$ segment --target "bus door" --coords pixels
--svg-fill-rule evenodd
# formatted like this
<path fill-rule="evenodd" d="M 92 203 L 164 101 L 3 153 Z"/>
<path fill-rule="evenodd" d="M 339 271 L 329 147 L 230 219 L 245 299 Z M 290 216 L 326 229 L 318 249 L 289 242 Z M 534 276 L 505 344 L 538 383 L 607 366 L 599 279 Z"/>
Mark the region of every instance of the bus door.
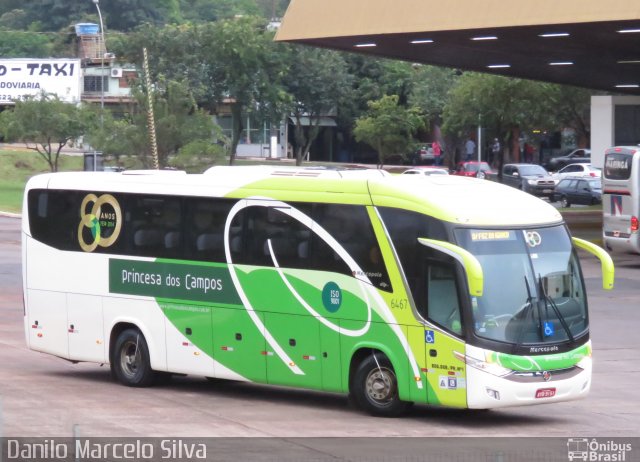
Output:
<path fill-rule="evenodd" d="M 450 258 L 429 258 L 429 249 L 424 248 L 423 253 L 424 257 L 419 285 L 413 289 L 416 305 L 421 316 L 428 322 L 422 330 L 425 351 L 426 375 L 428 384 L 427 389 L 427 399 L 428 403 L 456 407 L 466 407 L 466 368 L 464 363 L 455 356 L 456 352 L 464 354 L 465 344 L 461 338 L 463 334 L 462 323 L 462 295 L 460 279 L 457 269 L 457 263 Z"/>

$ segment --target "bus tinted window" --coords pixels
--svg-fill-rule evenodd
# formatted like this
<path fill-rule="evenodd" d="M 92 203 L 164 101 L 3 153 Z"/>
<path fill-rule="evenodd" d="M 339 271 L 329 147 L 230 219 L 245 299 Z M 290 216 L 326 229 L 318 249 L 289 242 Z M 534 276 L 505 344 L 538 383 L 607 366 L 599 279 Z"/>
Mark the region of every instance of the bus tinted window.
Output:
<path fill-rule="evenodd" d="M 219 199 L 201 199 L 197 198 L 192 200 L 186 200 L 187 214 L 185 231 L 187 236 L 188 253 L 190 257 L 196 260 L 219 262 L 225 262 L 224 235 L 225 223 L 230 210 L 234 204 L 235 200 Z M 168 231 L 166 239 L 171 245 L 180 243 L 180 233 L 175 231 Z M 230 239 L 237 237 L 241 227 L 232 227 L 230 231 Z"/>
<path fill-rule="evenodd" d="M 451 258 L 443 259 L 443 255 L 439 255 L 433 250 L 422 245 L 418 241 L 419 237 L 448 241 L 445 228 L 441 222 L 431 217 L 404 210 L 383 207 L 379 209 L 382 218 L 388 231 L 397 254 L 417 309 L 422 316 L 457 334 L 461 334 L 457 287 L 455 283 L 455 266 Z M 444 314 L 441 301 L 445 299 L 452 309 Z M 443 294 L 444 289 L 449 290 L 445 298 Z"/>
<path fill-rule="evenodd" d="M 125 220 L 124 224 L 133 254 L 141 256 L 166 257 L 178 257 L 183 253 L 181 224 L 182 220 L 182 208 L 180 199 L 157 196 L 134 196 L 130 199 L 129 206 L 130 213 L 125 213 Z"/>
<path fill-rule="evenodd" d="M 61 250 L 79 250 L 77 235 L 80 216 L 81 193 L 69 191 L 31 190 L 28 197 L 29 221 L 32 236 L 41 242 Z"/>
<path fill-rule="evenodd" d="M 604 174 L 605 178 L 615 180 L 626 180 L 630 178 L 632 170 L 632 163 L 633 155 L 622 153 L 611 153 L 606 155 L 604 169 Z"/>
<path fill-rule="evenodd" d="M 391 290 L 390 282 L 378 243 L 365 206 L 326 204 L 316 204 L 314 211 L 314 220 L 334 237 L 346 252 L 352 257 L 374 286 L 389 291 Z M 338 254 L 316 235 L 312 246 L 316 269 L 335 271 L 336 266 L 342 267 L 346 266 Z"/>

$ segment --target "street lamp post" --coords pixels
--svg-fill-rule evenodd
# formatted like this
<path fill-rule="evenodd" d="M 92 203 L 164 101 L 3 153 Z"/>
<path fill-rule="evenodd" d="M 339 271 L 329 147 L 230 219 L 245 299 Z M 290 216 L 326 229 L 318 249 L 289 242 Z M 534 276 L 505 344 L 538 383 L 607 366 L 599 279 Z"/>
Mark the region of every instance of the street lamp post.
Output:
<path fill-rule="evenodd" d="M 92 0 L 95 5 L 97 9 L 100 24 L 101 40 L 102 44 L 101 55 L 101 115 L 100 119 L 101 123 L 101 129 L 103 128 L 104 98 L 104 62 L 106 47 L 104 32 L 104 28 L 103 21 L 99 4 L 99 0 Z"/>
<path fill-rule="evenodd" d="M 101 54 L 101 95 L 100 104 L 101 102 L 100 120 L 101 136 L 104 136 L 104 85 L 105 81 L 104 70 L 104 62 L 106 50 L 106 46 L 103 21 L 99 4 L 99 0 L 92 0 L 95 5 L 97 9 L 100 24 L 101 42 L 100 52 Z M 93 157 L 93 170 L 96 171 L 97 169 L 97 152 L 94 148 Z"/>

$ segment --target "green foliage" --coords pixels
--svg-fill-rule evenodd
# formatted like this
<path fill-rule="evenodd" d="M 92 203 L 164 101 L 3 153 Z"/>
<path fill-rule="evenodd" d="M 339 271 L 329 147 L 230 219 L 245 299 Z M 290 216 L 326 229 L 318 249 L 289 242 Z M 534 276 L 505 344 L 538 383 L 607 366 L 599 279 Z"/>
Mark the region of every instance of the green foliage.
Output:
<path fill-rule="evenodd" d="M 294 134 L 296 159 L 298 165 L 302 164 L 302 159 L 319 133 L 320 117 L 336 110 L 339 101 L 344 99 L 351 85 L 351 77 L 348 73 L 346 64 L 341 54 L 334 52 L 300 45 L 292 46 L 285 50 L 289 66 L 282 78 L 284 89 L 289 95 L 289 110 L 295 122 Z M 303 126 L 303 118 L 309 118 L 309 127 Z"/>
<path fill-rule="evenodd" d="M 420 108 L 428 120 L 435 122 L 439 121 L 442 117 L 443 110 L 449 98 L 448 96 L 449 92 L 455 84 L 458 77 L 457 71 L 453 69 L 441 67 L 421 65 L 416 65 L 414 73 L 412 77 L 412 88 L 409 97 L 409 104 Z"/>
<path fill-rule="evenodd" d="M 0 29 L 17 30 L 17 31 L 26 30 L 32 22 L 32 18 L 22 9 L 12 9 L 5 12 L 0 15 Z"/>
<path fill-rule="evenodd" d="M 53 55 L 53 45 L 49 37 L 41 34 L 31 33 L 24 31 L 12 31 L 0 30 L 0 55 L 4 58 L 15 58 L 46 57 Z"/>
<path fill-rule="evenodd" d="M 176 156 L 170 160 L 169 164 L 173 167 L 191 172 L 201 172 L 205 169 L 214 165 L 222 164 L 226 162 L 225 156 L 226 152 L 224 146 L 218 144 L 214 144 L 209 140 L 195 140 L 180 148 Z"/>
<path fill-rule="evenodd" d="M 347 64 L 347 72 L 352 76 L 350 89 L 339 102 L 339 125 L 347 128 L 346 133 L 351 128 L 353 121 L 365 113 L 368 108 L 368 102 L 380 99 L 386 95 L 398 95 L 400 105 L 406 105 L 412 88 L 412 68 L 410 63 L 376 58 L 358 54 L 342 54 Z"/>
<path fill-rule="evenodd" d="M 36 151 L 48 164 L 50 168 L 54 172 L 58 170 L 58 161 L 61 149 L 71 141 L 80 137 L 96 123 L 94 113 L 88 110 L 83 106 L 77 106 L 62 101 L 56 96 L 43 93 L 36 97 L 30 97 L 23 101 L 17 101 L 13 110 L 6 110 L 0 114 L 0 128 L 8 141 L 24 141 L 28 149 Z"/>
<path fill-rule="evenodd" d="M 285 65 L 277 51 L 278 45 L 273 43 L 273 33 L 267 30 L 263 20 L 253 17 L 243 17 L 203 24 L 191 24 L 158 28 L 143 25 L 125 42 L 116 43 L 117 53 L 121 52 L 133 62 L 142 63 L 140 55 L 143 47 L 148 48 L 152 82 L 159 82 L 164 79 L 179 82 L 188 87 L 200 107 L 214 112 L 222 102 L 230 106 L 234 123 L 230 162 L 234 161 L 236 148 L 243 127 L 241 114 L 259 110 L 262 114 L 278 119 L 284 97 L 279 81 Z"/>
<path fill-rule="evenodd" d="M 164 82 L 152 93 L 153 99 L 158 154 L 160 167 L 172 166 L 171 158 L 192 142 L 203 141 L 211 144 L 213 139 L 223 140 L 220 129 L 214 124 L 210 115 L 196 106 L 195 101 L 185 85 L 175 81 Z M 86 137 L 94 148 L 110 156 L 114 156 L 120 162 L 121 156 L 133 156 L 139 158 L 143 167 L 150 169 L 153 165 L 149 140 L 147 105 L 146 96 L 139 87 L 135 93 L 138 103 L 126 119 L 116 120 L 105 113 L 103 130 L 98 126 Z M 204 154 L 208 155 L 211 151 L 207 150 Z"/>
<path fill-rule="evenodd" d="M 354 134 L 357 141 L 365 142 L 378 151 L 379 162 L 381 166 L 387 157 L 392 154 L 404 155 L 414 142 L 413 137 L 417 131 L 424 127 L 424 120 L 423 116 L 418 108 L 408 108 L 398 105 L 398 95 L 390 95 L 369 103 L 369 109 L 366 115 L 356 120 Z"/>
<path fill-rule="evenodd" d="M 208 22 L 232 18 L 238 15 L 256 15 L 260 14 L 260 10 L 254 0 L 180 0 L 180 7 L 186 20 L 194 22 Z"/>

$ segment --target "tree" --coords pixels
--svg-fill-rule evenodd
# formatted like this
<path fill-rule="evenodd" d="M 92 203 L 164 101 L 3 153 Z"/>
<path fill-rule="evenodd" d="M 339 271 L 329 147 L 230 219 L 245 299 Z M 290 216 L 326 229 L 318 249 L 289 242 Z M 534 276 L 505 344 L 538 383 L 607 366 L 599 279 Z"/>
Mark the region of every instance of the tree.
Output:
<path fill-rule="evenodd" d="M 105 28 L 113 30 L 127 31 L 145 22 L 156 24 L 163 24 L 171 22 L 177 22 L 181 20 L 180 10 L 178 0 L 108 0 L 99 3 L 104 19 Z M 39 25 L 40 30 L 47 31 L 58 31 L 66 28 L 70 25 L 82 21 L 87 15 L 96 13 L 96 6 L 89 0 L 39 0 L 41 1 L 22 2 L 17 8 L 23 9 L 31 19 L 32 23 Z M 0 10 L 0 14 L 5 12 Z"/>
<path fill-rule="evenodd" d="M 283 85 L 290 97 L 290 112 L 295 123 L 294 134 L 296 164 L 301 166 L 303 158 L 309 150 L 311 145 L 319 134 L 321 117 L 335 111 L 338 103 L 348 91 L 351 84 L 351 77 L 347 71 L 346 64 L 339 53 L 303 46 L 295 45 L 288 48 L 287 60 L 290 64 L 287 71 L 283 77 Z"/>
<path fill-rule="evenodd" d="M 210 115 L 197 107 L 192 95 L 184 84 L 175 81 L 161 82 L 153 92 L 156 133 L 159 163 L 160 168 L 171 166 L 182 167 L 192 164 L 197 156 L 204 158 L 209 165 L 220 160 L 224 153 L 224 147 L 213 144 L 215 138 L 219 141 L 224 141 L 220 128 L 214 124 Z M 148 137 L 148 121 L 146 109 L 146 96 L 140 87 L 136 87 L 133 92 L 137 102 L 126 119 L 116 120 L 109 116 L 105 117 L 103 129 L 96 127 L 87 137 L 92 146 L 108 155 L 113 155 L 117 159 L 122 155 L 137 157 L 144 168 L 152 168 Z"/>
<path fill-rule="evenodd" d="M 455 84 L 458 77 L 458 71 L 449 68 L 421 65 L 415 65 L 412 80 L 412 86 L 408 101 L 410 105 L 419 107 L 429 122 L 439 124 L 441 120 L 444 108 L 449 98 L 449 92 Z"/>
<path fill-rule="evenodd" d="M 573 128 L 577 134 L 579 145 L 584 147 L 588 147 L 590 142 L 590 118 L 591 96 L 596 93 L 602 93 L 582 88 L 564 85 L 550 85 L 550 104 L 554 110 L 555 119 L 560 126 Z"/>
<path fill-rule="evenodd" d="M 0 30 L 0 55 L 6 58 L 29 58 L 47 56 L 54 55 L 52 43 L 49 37 L 44 35 L 25 31 L 10 31 Z"/>
<path fill-rule="evenodd" d="M 17 101 L 13 110 L 9 109 L 0 114 L 0 126 L 7 140 L 25 142 L 27 148 L 36 151 L 48 164 L 52 172 L 56 172 L 58 168 L 58 161 L 62 148 L 72 140 L 77 139 L 97 123 L 95 113 L 83 107 L 61 101 L 57 96 L 44 93 L 36 97 L 29 97 L 23 101 Z"/>
<path fill-rule="evenodd" d="M 404 154 L 414 142 L 413 135 L 424 126 L 424 119 L 418 108 L 406 108 L 398 104 L 398 95 L 390 95 L 369 103 L 369 109 L 367 115 L 356 120 L 354 135 L 357 141 L 365 142 L 378 151 L 379 167 L 383 165 L 386 158 L 391 154 Z"/>
<path fill-rule="evenodd" d="M 454 137 L 461 137 L 478 126 L 491 127 L 498 135 L 502 146 L 506 146 L 508 154 L 514 153 L 512 157 L 515 161 L 519 161 L 518 137 L 521 129 L 553 126 L 554 120 L 548 116 L 554 112 L 550 107 L 549 89 L 551 84 L 505 77 L 489 74 L 465 73 L 457 81 L 450 93 L 450 98 L 444 109 L 443 116 L 444 121 L 443 130 Z M 498 160 L 500 172 L 504 161 L 504 151 Z"/>
<path fill-rule="evenodd" d="M 258 15 L 260 11 L 254 0 L 180 0 L 180 5 L 183 16 L 186 20 L 196 22 L 208 22 L 232 18 L 238 15 Z"/>
<path fill-rule="evenodd" d="M 252 17 L 242 17 L 213 23 L 156 28 L 144 26 L 136 30 L 127 42 L 115 46 L 134 62 L 142 63 L 140 55 L 143 47 L 147 47 L 149 52 L 152 82 L 163 78 L 181 82 L 189 87 L 198 105 L 214 113 L 222 103 L 230 108 L 233 119 L 230 164 L 234 162 L 237 145 L 243 128 L 242 121 L 243 112 L 258 111 L 277 121 L 285 95 L 279 83 L 285 64 L 277 52 L 277 44 L 273 44 L 273 33 L 267 30 L 263 19 Z"/>
<path fill-rule="evenodd" d="M 285 96 L 280 85 L 280 78 L 283 72 L 283 62 L 278 57 L 273 39 L 273 33 L 267 30 L 263 20 L 255 17 L 240 18 L 216 22 L 211 30 L 212 34 L 205 38 L 202 52 L 207 59 L 209 81 L 216 101 L 220 103 L 225 100 L 230 107 L 232 116 L 232 132 L 230 164 L 234 163 L 238 144 L 243 127 L 242 122 L 242 114 L 247 111 L 256 110 L 272 119 L 276 119 Z"/>

